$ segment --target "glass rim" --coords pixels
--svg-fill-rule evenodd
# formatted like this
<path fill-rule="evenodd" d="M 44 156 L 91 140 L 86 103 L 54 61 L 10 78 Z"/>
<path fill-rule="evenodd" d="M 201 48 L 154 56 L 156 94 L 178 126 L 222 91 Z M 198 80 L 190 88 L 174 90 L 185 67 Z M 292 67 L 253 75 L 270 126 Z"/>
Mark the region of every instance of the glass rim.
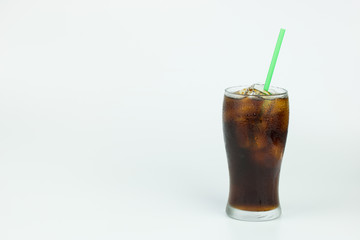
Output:
<path fill-rule="evenodd" d="M 250 97 L 254 97 L 259 96 L 257 95 L 239 94 L 234 92 L 250 87 L 252 85 L 238 85 L 236 86 L 232 86 L 225 89 L 225 95 L 229 97 L 235 98 Z M 270 86 L 269 91 L 274 90 L 278 93 L 273 93 L 270 95 L 258 95 L 260 96 L 258 97 L 273 98 L 271 97 L 279 98 L 288 96 L 288 92 L 286 89 L 274 86 Z M 264 85 L 264 84 L 256 83 L 255 85 L 265 86 Z"/>

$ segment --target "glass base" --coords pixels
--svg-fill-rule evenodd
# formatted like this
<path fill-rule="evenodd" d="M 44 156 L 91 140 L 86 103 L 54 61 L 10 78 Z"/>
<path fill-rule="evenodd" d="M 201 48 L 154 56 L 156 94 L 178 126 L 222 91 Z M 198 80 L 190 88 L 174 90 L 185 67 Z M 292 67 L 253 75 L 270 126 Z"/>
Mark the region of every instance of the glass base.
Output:
<path fill-rule="evenodd" d="M 281 210 L 280 206 L 272 210 L 266 211 L 248 211 L 237 209 L 227 204 L 226 211 L 227 215 L 230 217 L 238 220 L 249 221 L 257 222 L 262 221 L 267 221 L 272 220 L 278 218 L 281 214 Z"/>

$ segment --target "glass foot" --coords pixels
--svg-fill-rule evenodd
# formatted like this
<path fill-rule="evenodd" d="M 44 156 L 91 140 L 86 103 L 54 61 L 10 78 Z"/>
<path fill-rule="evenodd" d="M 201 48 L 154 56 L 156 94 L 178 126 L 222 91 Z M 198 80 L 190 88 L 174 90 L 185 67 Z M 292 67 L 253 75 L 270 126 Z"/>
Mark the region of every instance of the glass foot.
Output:
<path fill-rule="evenodd" d="M 281 210 L 280 206 L 275 209 L 267 211 L 248 211 L 237 209 L 227 204 L 226 211 L 227 215 L 230 217 L 238 220 L 249 221 L 257 222 L 262 221 L 267 221 L 272 220 L 278 218 L 281 214 Z"/>

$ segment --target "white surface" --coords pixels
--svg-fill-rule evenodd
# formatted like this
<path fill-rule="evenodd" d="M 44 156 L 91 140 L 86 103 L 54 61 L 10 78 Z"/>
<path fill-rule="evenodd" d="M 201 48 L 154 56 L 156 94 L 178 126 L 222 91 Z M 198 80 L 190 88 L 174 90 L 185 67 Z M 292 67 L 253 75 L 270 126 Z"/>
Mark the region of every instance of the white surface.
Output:
<path fill-rule="evenodd" d="M 204 1 L 200 0 L 170 1 L 82 1 L 78 0 L 52 1 L 1 0 L 0 7 L 0 240 L 35 239 L 243 239 L 359 239 L 360 191 L 359 126 L 360 2 L 356 0 L 330 1 Z M 228 174 L 221 127 L 221 110 L 224 87 L 264 81 L 280 27 L 287 28 L 272 84 L 289 90 L 291 109 L 289 135 L 281 174 L 280 193 L 283 215 L 278 221 L 260 223 L 249 223 L 232 220 L 224 214 L 228 190 Z"/>

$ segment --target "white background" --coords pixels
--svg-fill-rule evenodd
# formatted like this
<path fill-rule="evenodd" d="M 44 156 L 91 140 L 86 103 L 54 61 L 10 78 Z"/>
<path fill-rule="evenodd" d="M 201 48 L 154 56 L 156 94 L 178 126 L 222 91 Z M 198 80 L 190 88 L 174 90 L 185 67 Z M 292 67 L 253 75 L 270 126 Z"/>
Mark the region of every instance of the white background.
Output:
<path fill-rule="evenodd" d="M 360 191 L 360 165 L 359 160 L 360 110 L 360 2 L 356 0 L 249 1 L 229 0 L 216 1 L 194 0 L 170 1 L 161 0 L 105 1 L 66 0 L 58 1 L 32 0 L 0 0 L 0 240 L 35 239 L 240 239 L 359 239 Z M 228 173 L 222 133 L 221 112 L 224 87 L 264 81 L 280 27 L 287 29 L 271 85 L 288 88 L 290 99 L 290 122 L 288 140 L 281 173 L 280 193 L 283 215 L 279 220 L 261 223 L 248 223 L 230 219 L 224 213 L 228 191 Z"/>

